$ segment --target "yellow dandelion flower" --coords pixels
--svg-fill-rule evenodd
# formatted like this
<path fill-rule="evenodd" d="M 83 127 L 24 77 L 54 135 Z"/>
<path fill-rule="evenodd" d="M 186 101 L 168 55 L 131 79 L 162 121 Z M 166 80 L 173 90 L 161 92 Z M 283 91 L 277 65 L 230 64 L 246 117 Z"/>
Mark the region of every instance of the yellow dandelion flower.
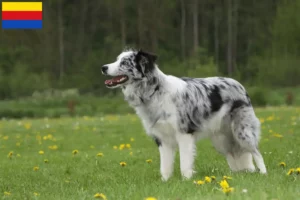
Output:
<path fill-rule="evenodd" d="M 101 152 L 97 154 L 97 157 L 103 157 L 103 152 L 102 154 Z"/>
<path fill-rule="evenodd" d="M 47 136 L 43 136 L 43 140 L 48 140 L 48 137 Z"/>
<path fill-rule="evenodd" d="M 293 168 L 289 169 L 289 170 L 287 174 L 288 175 L 292 175 L 294 173 L 295 169 Z"/>
<path fill-rule="evenodd" d="M 56 145 L 52 145 L 54 146 L 48 146 L 49 149 L 53 150 L 57 150 L 58 148 L 58 146 Z"/>
<path fill-rule="evenodd" d="M 228 176 L 223 176 L 223 179 L 226 180 L 232 180 L 232 177 Z"/>
<path fill-rule="evenodd" d="M 152 163 L 152 159 L 147 159 L 146 162 L 148 163 Z"/>
<path fill-rule="evenodd" d="M 126 144 L 126 148 L 130 149 L 131 147 L 131 145 L 130 144 Z"/>
<path fill-rule="evenodd" d="M 284 162 L 280 162 L 279 165 L 281 167 L 286 167 L 286 163 Z"/>
<path fill-rule="evenodd" d="M 37 167 L 36 165 L 33 169 L 33 171 L 38 171 L 39 169 L 38 165 Z"/>
<path fill-rule="evenodd" d="M 8 140 L 9 138 L 9 136 L 3 136 L 3 140 Z"/>
<path fill-rule="evenodd" d="M 40 150 L 38 153 L 41 155 L 45 154 L 44 153 L 44 151 Z"/>
<path fill-rule="evenodd" d="M 275 133 L 271 136 L 279 138 L 283 138 L 283 136 L 277 133 Z"/>
<path fill-rule="evenodd" d="M 36 192 L 33 192 L 33 195 L 36 196 L 40 196 L 40 194 Z"/>
<path fill-rule="evenodd" d="M 295 171 L 296 173 L 298 176 L 300 173 L 300 167 L 298 169 L 297 167 Z"/>
<path fill-rule="evenodd" d="M 18 142 L 17 141 L 16 146 L 20 146 L 21 144 L 22 143 Z"/>
<path fill-rule="evenodd" d="M 234 191 L 234 188 L 230 187 L 226 188 L 222 188 L 223 193 L 228 194 Z"/>
<path fill-rule="evenodd" d="M 125 144 L 121 144 L 119 147 L 120 150 L 123 150 L 125 148 Z"/>
<path fill-rule="evenodd" d="M 44 159 L 44 163 L 48 163 L 50 161 L 48 159 Z"/>
<path fill-rule="evenodd" d="M 126 162 L 120 162 L 120 165 L 123 167 L 127 165 Z"/>
<path fill-rule="evenodd" d="M 205 180 L 204 178 L 205 182 L 210 183 L 212 181 L 211 177 L 205 176 Z"/>
<path fill-rule="evenodd" d="M 266 121 L 262 118 L 258 119 L 260 120 L 260 123 L 264 123 Z"/>
<path fill-rule="evenodd" d="M 145 200 L 157 200 L 157 198 L 153 197 L 149 197 L 145 198 Z"/>
<path fill-rule="evenodd" d="M 229 188 L 229 185 L 226 179 L 225 179 L 221 181 L 220 184 L 221 188 L 223 189 L 226 188 L 224 189 Z"/>
<path fill-rule="evenodd" d="M 15 155 L 18 157 L 21 157 L 21 155 L 19 154 Z"/>
<path fill-rule="evenodd" d="M 212 176 L 210 177 L 212 181 L 216 180 L 216 177 L 214 176 Z"/>
<path fill-rule="evenodd" d="M 118 149 L 118 146 L 113 146 L 114 149 Z"/>
<path fill-rule="evenodd" d="M 28 123 L 24 124 L 25 129 L 29 130 L 31 127 L 31 123 Z"/>
<path fill-rule="evenodd" d="M 74 155 L 78 154 L 80 152 L 77 150 L 73 150 L 72 153 Z"/>
<path fill-rule="evenodd" d="M 4 194 L 6 196 L 10 196 L 12 194 L 9 192 L 5 191 Z"/>
<path fill-rule="evenodd" d="M 50 141 L 51 140 L 54 139 L 52 134 L 48 134 L 47 137 Z"/>
<path fill-rule="evenodd" d="M 13 154 L 13 151 L 10 151 L 8 154 L 8 158 L 12 158 Z"/>
<path fill-rule="evenodd" d="M 94 198 L 99 198 L 105 200 L 107 200 L 106 196 L 102 193 L 96 193 L 94 196 Z"/>
<path fill-rule="evenodd" d="M 130 141 L 133 142 L 136 140 L 134 138 L 130 138 Z"/>
<path fill-rule="evenodd" d="M 265 120 L 269 121 L 273 121 L 274 120 L 274 116 L 270 116 Z"/>
<path fill-rule="evenodd" d="M 132 156 L 133 154 L 133 152 L 130 152 L 129 155 Z"/>
<path fill-rule="evenodd" d="M 202 185 L 205 184 L 205 181 L 199 180 L 198 181 L 194 181 L 194 184 L 198 185 Z"/>

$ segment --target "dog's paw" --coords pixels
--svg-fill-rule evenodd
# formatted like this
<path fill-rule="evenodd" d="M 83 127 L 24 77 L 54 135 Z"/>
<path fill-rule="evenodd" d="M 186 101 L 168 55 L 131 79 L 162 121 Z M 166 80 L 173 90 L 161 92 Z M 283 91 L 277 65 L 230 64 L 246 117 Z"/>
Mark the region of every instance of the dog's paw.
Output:
<path fill-rule="evenodd" d="M 162 171 L 161 174 L 161 180 L 165 182 L 165 181 L 169 180 L 170 176 L 171 178 L 172 172 L 173 171 Z"/>
<path fill-rule="evenodd" d="M 191 169 L 189 170 L 185 170 L 181 171 L 182 176 L 184 180 L 188 180 L 192 178 L 192 176 L 197 172 Z"/>

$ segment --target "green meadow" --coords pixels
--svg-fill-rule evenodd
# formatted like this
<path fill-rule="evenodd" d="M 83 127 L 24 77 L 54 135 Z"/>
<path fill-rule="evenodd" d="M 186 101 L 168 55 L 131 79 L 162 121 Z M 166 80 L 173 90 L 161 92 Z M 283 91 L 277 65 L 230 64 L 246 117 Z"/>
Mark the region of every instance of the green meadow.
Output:
<path fill-rule="evenodd" d="M 208 140 L 199 141 L 195 169 L 198 173 L 190 180 L 182 180 L 180 175 L 178 155 L 175 164 L 175 173 L 168 182 L 161 182 L 159 170 L 159 154 L 156 144 L 145 134 L 139 119 L 134 114 L 122 115 L 105 115 L 97 117 L 68 117 L 52 119 L 48 118 L 32 119 L 4 119 L 0 121 L 0 198 L 5 199 L 32 199 L 51 200 L 102 199 L 100 192 L 109 200 L 144 200 L 150 197 L 159 200 L 167 200 L 240 199 L 279 200 L 300 199 L 300 174 L 297 175 L 296 168 L 300 168 L 300 107 L 274 107 L 255 110 L 262 123 L 262 133 L 260 148 L 266 163 L 268 174 L 264 175 L 257 173 L 231 173 L 224 158 L 215 151 Z M 227 194 L 223 193 L 219 183 L 225 175 L 233 178 L 227 181 L 234 190 Z M 215 176 L 216 180 L 199 185 L 195 184 L 194 181 L 204 180 L 205 176 Z M 295 172 L 290 175 L 286 175 L 291 168 L 295 168 Z M 279 166 L 279 162 L 284 162 L 287 166 Z"/>

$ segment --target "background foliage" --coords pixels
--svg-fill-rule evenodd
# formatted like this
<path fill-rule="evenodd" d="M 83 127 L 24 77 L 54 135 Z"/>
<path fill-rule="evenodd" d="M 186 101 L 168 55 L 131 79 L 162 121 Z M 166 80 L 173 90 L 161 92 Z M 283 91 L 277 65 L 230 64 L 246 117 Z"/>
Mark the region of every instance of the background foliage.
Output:
<path fill-rule="evenodd" d="M 89 96 L 98 97 L 98 101 L 105 101 L 110 97 L 111 101 L 121 97 L 113 97 L 119 91 L 112 91 L 105 88 L 103 83 L 104 79 L 100 72 L 100 67 L 104 64 L 112 62 L 124 47 L 140 48 L 154 52 L 159 55 L 159 66 L 165 73 L 181 76 L 203 77 L 210 76 L 229 76 L 241 81 L 251 92 L 254 103 L 260 105 L 277 105 L 286 103 L 287 92 L 292 93 L 294 103 L 298 102 L 299 95 L 295 89 L 300 83 L 300 0 L 266 0 L 262 1 L 220 0 L 136 0 L 129 1 L 121 0 L 80 0 L 76 1 L 64 0 L 48 0 L 43 2 L 43 30 L 0 30 L 0 99 L 4 100 L 5 108 L 11 110 L 10 105 L 21 101 L 37 92 L 42 92 L 52 89 L 58 89 L 62 91 L 72 88 L 77 89 L 81 99 L 89 99 Z M 268 92 L 278 92 L 270 98 Z M 55 98 L 59 102 L 65 101 Z M 67 109 L 65 104 L 61 107 Z M 13 100 L 7 105 L 8 100 Z"/>

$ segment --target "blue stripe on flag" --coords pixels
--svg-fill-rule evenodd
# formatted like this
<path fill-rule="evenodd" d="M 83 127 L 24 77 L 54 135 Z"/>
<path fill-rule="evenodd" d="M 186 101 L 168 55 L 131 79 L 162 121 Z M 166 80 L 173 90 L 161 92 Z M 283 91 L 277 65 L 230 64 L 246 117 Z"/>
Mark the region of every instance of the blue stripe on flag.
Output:
<path fill-rule="evenodd" d="M 42 29 L 42 20 L 2 20 L 2 28 L 5 29 Z"/>

